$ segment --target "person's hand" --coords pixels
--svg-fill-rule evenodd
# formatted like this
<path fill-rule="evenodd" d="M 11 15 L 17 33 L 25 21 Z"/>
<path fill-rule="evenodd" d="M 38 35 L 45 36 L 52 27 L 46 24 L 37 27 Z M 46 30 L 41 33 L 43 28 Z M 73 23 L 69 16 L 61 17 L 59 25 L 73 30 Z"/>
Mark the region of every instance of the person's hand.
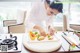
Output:
<path fill-rule="evenodd" d="M 49 33 L 50 35 L 54 35 L 55 31 L 55 29 L 53 28 L 49 28 Z"/>
<path fill-rule="evenodd" d="M 41 26 L 37 25 L 36 25 L 32 28 L 39 30 L 41 36 L 46 36 L 46 32 L 45 31 Z"/>
<path fill-rule="evenodd" d="M 39 29 L 42 28 L 38 25 L 36 25 L 32 28 L 35 29 Z"/>

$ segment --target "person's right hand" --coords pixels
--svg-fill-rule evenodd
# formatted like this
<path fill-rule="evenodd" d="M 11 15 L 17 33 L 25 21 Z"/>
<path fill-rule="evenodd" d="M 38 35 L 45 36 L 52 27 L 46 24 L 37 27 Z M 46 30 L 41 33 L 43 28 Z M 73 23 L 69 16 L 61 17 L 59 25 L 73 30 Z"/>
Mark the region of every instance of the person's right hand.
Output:
<path fill-rule="evenodd" d="M 36 25 L 32 28 L 39 30 L 41 36 L 46 36 L 46 32 L 45 31 L 41 26 L 37 25 Z"/>
<path fill-rule="evenodd" d="M 38 29 L 38 31 L 41 27 L 38 25 L 36 25 L 32 28 L 34 29 Z"/>

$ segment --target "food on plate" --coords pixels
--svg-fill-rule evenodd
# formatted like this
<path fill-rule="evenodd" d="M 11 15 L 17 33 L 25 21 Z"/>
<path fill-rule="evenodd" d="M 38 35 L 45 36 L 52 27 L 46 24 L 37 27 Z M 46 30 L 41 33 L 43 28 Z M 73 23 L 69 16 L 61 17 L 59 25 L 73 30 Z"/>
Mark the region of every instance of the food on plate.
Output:
<path fill-rule="evenodd" d="M 44 40 L 45 37 L 43 36 L 38 35 L 37 38 L 37 40 L 42 41 L 40 40 Z"/>
<path fill-rule="evenodd" d="M 45 36 L 44 37 L 46 36 L 46 32 L 45 31 L 41 26 L 37 25 L 36 24 L 33 28 L 39 31 L 41 36 Z"/>
<path fill-rule="evenodd" d="M 48 40 L 52 40 L 53 38 L 53 36 L 52 36 L 48 34 L 47 33 L 48 39 Z"/>
<path fill-rule="evenodd" d="M 44 31 L 40 31 L 40 35 L 46 37 L 46 33 Z"/>
<path fill-rule="evenodd" d="M 39 32 L 34 32 L 35 35 L 39 34 L 37 33 Z"/>
<path fill-rule="evenodd" d="M 36 39 L 40 41 L 45 39 L 46 37 L 48 41 L 49 40 L 52 40 L 53 38 L 53 36 L 49 34 L 46 34 L 46 36 L 42 36 L 39 32 L 35 31 L 37 32 L 31 31 L 29 32 L 30 38 L 31 40 L 35 40 Z"/>
<path fill-rule="evenodd" d="M 31 40 L 35 40 L 36 36 L 35 35 L 31 30 L 29 33 Z"/>
<path fill-rule="evenodd" d="M 76 46 L 76 44 L 74 43 L 70 44 L 73 46 Z"/>

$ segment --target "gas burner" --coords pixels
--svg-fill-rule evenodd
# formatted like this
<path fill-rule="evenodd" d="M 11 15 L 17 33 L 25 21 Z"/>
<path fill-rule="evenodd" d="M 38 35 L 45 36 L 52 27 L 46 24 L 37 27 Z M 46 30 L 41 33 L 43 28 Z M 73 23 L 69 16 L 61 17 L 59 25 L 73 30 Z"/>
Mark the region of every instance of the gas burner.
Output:
<path fill-rule="evenodd" d="M 0 43 L 0 47 L 1 47 L 1 45 L 7 45 L 8 46 L 8 50 L 11 50 L 12 49 L 15 48 L 16 50 L 18 50 L 18 47 L 17 47 L 17 37 L 16 36 L 13 36 L 10 34 L 10 38 L 9 39 L 4 39 L 4 40 L 2 40 L 2 42 Z M 0 48 L 1 49 L 1 48 Z"/>

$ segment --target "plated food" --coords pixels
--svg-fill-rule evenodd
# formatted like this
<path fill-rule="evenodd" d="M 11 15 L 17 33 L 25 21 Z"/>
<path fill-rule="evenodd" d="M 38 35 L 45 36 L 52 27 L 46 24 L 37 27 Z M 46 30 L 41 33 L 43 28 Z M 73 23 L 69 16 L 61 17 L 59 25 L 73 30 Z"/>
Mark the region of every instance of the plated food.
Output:
<path fill-rule="evenodd" d="M 46 36 L 39 35 L 41 34 L 38 32 L 30 31 L 29 34 L 30 39 L 32 40 L 36 40 L 40 41 L 45 39 L 50 40 L 54 39 L 53 38 L 53 36 L 49 35 L 51 34 L 46 33 Z"/>

